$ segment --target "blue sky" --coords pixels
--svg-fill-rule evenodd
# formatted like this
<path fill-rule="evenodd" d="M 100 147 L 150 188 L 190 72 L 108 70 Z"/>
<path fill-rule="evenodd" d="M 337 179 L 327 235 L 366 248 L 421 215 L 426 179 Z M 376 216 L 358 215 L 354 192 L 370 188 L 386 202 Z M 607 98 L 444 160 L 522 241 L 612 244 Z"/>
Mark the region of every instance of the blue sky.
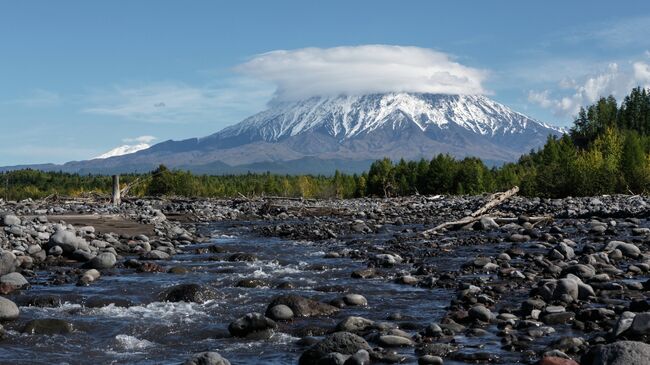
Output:
<path fill-rule="evenodd" d="M 339 75 L 350 76 L 366 61 L 391 63 L 391 56 L 364 55 L 364 45 L 408 46 L 418 67 L 455 68 L 459 77 L 475 82 L 482 92 L 516 110 L 551 124 L 570 125 L 575 109 L 602 94 L 624 95 L 632 85 L 650 86 L 650 2 L 560 1 L 529 2 L 525 1 L 326 1 L 110 1 L 8 1 L 0 3 L 0 165 L 65 161 L 95 157 L 119 145 L 155 142 L 209 135 L 262 109 L 276 95 L 295 95 L 306 91 L 297 82 L 306 78 L 313 87 L 305 92 L 317 93 L 321 84 L 306 76 L 329 59 L 333 48 L 346 54 Z M 259 55 L 278 50 L 289 50 L 266 57 Z M 313 61 L 309 67 L 300 63 L 305 59 Z M 380 63 L 375 73 L 385 72 Z M 394 48 L 377 48 L 391 53 Z"/>

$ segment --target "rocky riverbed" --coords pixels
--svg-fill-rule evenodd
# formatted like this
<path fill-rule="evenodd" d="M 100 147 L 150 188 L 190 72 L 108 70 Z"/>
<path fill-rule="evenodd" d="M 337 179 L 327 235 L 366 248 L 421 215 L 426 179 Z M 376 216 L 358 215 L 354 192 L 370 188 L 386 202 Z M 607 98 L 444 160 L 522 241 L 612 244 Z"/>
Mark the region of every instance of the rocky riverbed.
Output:
<path fill-rule="evenodd" d="M 309 201 L 280 199 L 198 200 L 127 199 L 120 207 L 86 200 L 0 202 L 0 338 L 1 364 L 348 364 L 395 363 L 421 364 L 509 363 L 572 364 L 650 364 L 650 221 L 650 198 L 641 196 L 607 196 L 559 200 L 513 197 L 470 224 L 434 232 L 431 227 L 467 216 L 485 203 L 490 197 L 415 196 L 407 198 Z"/>

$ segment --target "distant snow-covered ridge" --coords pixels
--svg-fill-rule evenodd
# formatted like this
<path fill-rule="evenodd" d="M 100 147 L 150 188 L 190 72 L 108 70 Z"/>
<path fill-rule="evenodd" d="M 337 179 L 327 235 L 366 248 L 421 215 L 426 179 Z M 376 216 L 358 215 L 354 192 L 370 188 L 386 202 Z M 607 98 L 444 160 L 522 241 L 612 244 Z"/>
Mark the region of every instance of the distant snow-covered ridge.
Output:
<path fill-rule="evenodd" d="M 95 159 L 104 159 L 112 157 L 121 156 L 134 153 L 143 150 L 148 149 L 151 145 L 144 143 L 133 145 L 123 145 L 115 148 L 101 155 L 94 158 Z"/>

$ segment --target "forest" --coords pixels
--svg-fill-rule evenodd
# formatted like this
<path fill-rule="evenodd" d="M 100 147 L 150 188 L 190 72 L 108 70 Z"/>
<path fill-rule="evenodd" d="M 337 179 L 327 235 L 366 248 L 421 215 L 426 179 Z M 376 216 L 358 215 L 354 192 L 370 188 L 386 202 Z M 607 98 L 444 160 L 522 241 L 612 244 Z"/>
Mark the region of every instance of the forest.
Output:
<path fill-rule="evenodd" d="M 516 162 L 489 168 L 477 157 L 468 157 L 461 159 L 442 154 L 418 161 L 392 161 L 387 158 L 375 161 L 366 173 L 350 175 L 337 172 L 331 176 L 259 174 L 227 175 L 216 176 L 192 174 L 186 171 L 171 170 L 162 165 L 149 174 L 139 175 L 134 174 L 122 175 L 122 183 L 131 187 L 129 193 L 133 196 L 184 196 L 221 198 L 232 197 L 279 196 L 313 198 L 393 197 L 415 194 L 475 194 L 506 190 L 518 184 L 523 195 L 545 197 L 585 196 L 607 194 L 644 194 L 650 192 L 650 91 L 637 86 L 620 103 L 612 96 L 602 98 L 593 104 L 580 110 L 569 132 L 559 138 L 550 136 L 543 147 L 524 155 Z M 0 174 L 0 198 L 15 200 L 53 196 L 109 195 L 111 188 L 111 177 L 102 175 L 86 175 L 30 170 L 18 170 Z"/>

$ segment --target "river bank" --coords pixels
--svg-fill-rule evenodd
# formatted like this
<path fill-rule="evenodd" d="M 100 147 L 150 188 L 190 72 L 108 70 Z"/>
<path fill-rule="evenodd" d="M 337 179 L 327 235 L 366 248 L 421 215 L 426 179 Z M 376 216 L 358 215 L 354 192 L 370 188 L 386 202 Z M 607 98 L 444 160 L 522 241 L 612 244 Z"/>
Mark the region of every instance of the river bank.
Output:
<path fill-rule="evenodd" d="M 426 231 L 440 223 L 457 220 L 478 209 L 489 197 L 414 196 L 405 198 L 310 201 L 277 199 L 197 200 L 128 200 L 118 208 L 99 202 L 78 200 L 1 202 L 0 265 L 0 316 L 3 326 L 1 364 L 82 363 L 144 364 L 217 363 L 249 364 L 266 363 L 336 364 L 389 363 L 534 363 L 541 360 L 551 364 L 575 360 L 589 365 L 609 356 L 648 356 L 649 280 L 650 198 L 638 196 L 613 196 L 554 200 L 513 197 L 472 225 L 439 232 Z"/>

